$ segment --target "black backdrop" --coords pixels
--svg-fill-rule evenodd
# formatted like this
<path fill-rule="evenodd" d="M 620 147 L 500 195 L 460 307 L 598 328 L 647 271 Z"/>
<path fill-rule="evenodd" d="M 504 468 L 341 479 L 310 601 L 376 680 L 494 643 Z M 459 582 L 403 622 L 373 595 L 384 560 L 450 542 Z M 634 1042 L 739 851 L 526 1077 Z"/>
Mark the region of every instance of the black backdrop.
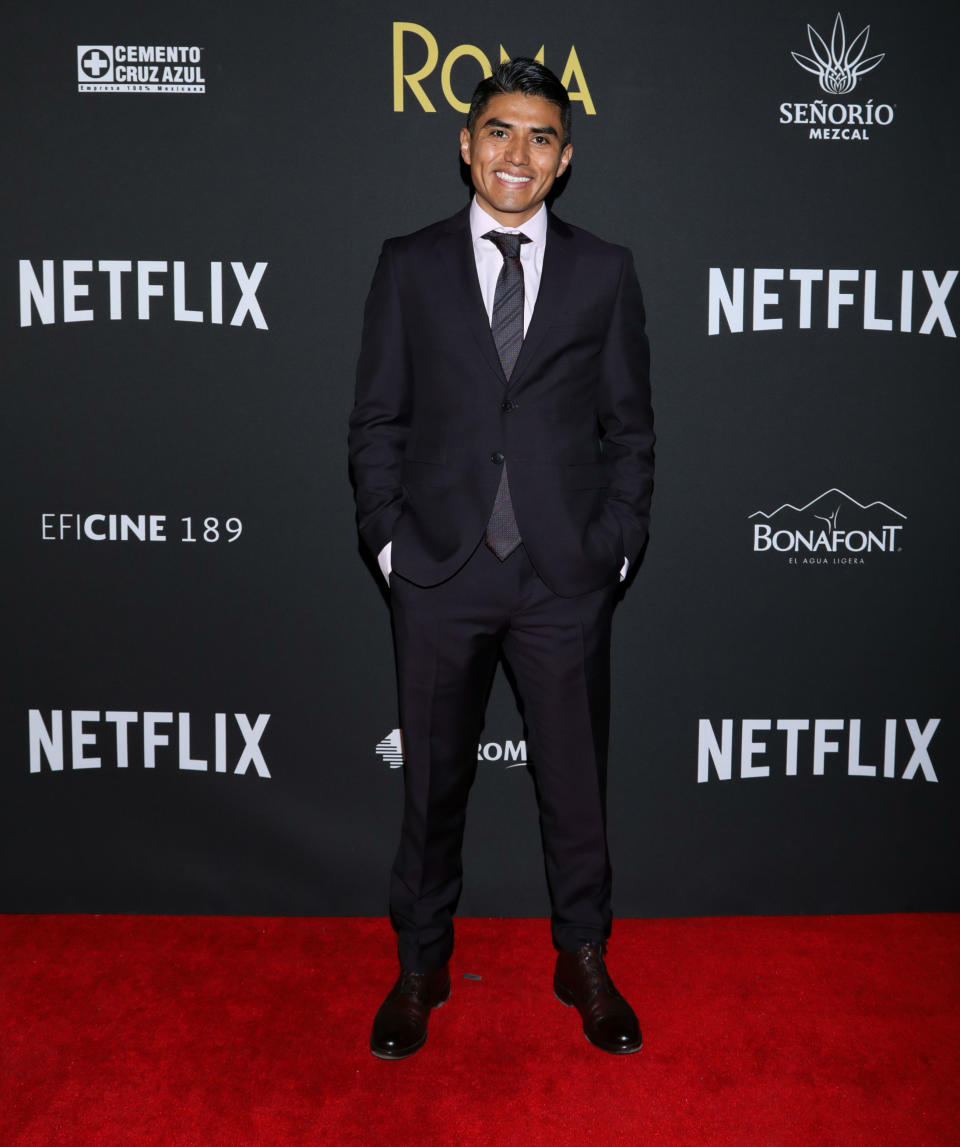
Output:
<path fill-rule="evenodd" d="M 380 913 L 398 826 L 403 770 L 390 750 L 396 715 L 387 604 L 355 541 L 344 445 L 362 305 L 381 240 L 450 214 L 467 200 L 457 163 L 458 100 L 468 99 L 485 59 L 539 51 L 575 92 L 575 164 L 556 213 L 633 249 L 648 303 L 659 439 L 652 543 L 615 616 L 611 815 L 616 911 L 623 915 L 956 909 L 955 530 L 958 267 L 956 92 L 950 5 L 872 0 L 843 8 L 844 44 L 830 4 L 677 2 L 456 6 L 423 0 L 416 5 L 69 3 L 62 0 L 6 17 L 0 313 L 4 333 L 3 504 L 8 665 L 2 763 L 3 910 L 318 913 Z M 502 675 L 494 686 L 467 831 L 465 913 L 545 914 L 546 895 L 517 707 Z M 869 23 L 868 73 L 841 72 L 830 93 L 790 53 L 813 56 L 807 22 L 840 57 Z M 168 90 L 113 91 L 122 82 Z"/>

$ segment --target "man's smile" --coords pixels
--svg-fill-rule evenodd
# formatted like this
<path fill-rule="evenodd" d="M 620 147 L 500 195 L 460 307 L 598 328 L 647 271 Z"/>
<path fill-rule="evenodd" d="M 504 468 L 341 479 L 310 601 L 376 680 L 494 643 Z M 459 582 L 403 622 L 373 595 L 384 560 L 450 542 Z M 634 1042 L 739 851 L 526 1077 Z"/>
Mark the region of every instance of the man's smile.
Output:
<path fill-rule="evenodd" d="M 531 181 L 532 177 L 514 174 L 502 170 L 498 170 L 493 173 L 503 182 L 514 185 L 527 183 Z"/>

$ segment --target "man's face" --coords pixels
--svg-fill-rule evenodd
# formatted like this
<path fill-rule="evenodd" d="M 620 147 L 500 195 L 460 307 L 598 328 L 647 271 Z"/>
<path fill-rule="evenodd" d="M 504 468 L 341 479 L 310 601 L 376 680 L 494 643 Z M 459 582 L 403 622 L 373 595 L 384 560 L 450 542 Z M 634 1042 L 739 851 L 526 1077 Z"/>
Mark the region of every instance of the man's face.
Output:
<path fill-rule="evenodd" d="M 493 96 L 478 117 L 472 134 L 465 127 L 460 134 L 461 156 L 470 169 L 479 205 L 505 227 L 519 227 L 535 214 L 557 177 L 565 171 L 574 152 L 571 144 L 561 147 L 563 134 L 559 107 L 541 97 L 503 93 Z"/>

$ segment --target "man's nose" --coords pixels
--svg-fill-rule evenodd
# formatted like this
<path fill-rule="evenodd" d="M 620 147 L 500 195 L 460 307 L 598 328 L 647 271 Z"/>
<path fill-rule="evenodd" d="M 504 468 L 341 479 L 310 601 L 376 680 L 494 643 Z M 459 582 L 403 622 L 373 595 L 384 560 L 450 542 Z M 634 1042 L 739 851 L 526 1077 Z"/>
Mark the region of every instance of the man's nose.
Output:
<path fill-rule="evenodd" d="M 528 141 L 522 137 L 514 137 L 509 142 L 505 156 L 508 161 L 516 165 L 521 166 L 526 164 L 528 160 Z"/>

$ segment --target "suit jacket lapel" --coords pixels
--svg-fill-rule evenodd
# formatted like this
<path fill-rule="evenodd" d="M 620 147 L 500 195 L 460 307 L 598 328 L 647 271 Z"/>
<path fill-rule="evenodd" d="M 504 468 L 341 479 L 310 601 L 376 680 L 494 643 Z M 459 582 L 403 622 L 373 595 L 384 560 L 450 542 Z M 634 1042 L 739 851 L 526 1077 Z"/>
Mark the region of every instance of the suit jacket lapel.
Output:
<path fill-rule="evenodd" d="M 479 284 L 469 223 L 469 207 L 451 218 L 439 250 L 444 276 L 462 311 L 467 325 L 482 355 L 502 386 L 513 386 L 536 360 L 536 355 L 545 335 L 562 309 L 574 278 L 575 253 L 572 233 L 566 224 L 552 215 L 548 215 L 548 236 L 537 300 L 532 318 L 508 384 L 500 363 Z"/>
<path fill-rule="evenodd" d="M 480 288 L 469 223 L 469 207 L 451 218 L 449 230 L 445 236 L 439 252 L 444 269 L 444 280 L 460 306 L 468 327 L 486 361 L 502 386 L 507 384 L 500 362 Z"/>
<path fill-rule="evenodd" d="M 509 385 L 514 386 L 536 359 L 537 352 L 548 330 L 562 309 L 571 284 L 574 280 L 573 268 L 574 258 L 572 235 L 569 227 L 550 213 L 548 217 L 548 235 L 536 305 L 516 363 L 512 372 Z"/>

